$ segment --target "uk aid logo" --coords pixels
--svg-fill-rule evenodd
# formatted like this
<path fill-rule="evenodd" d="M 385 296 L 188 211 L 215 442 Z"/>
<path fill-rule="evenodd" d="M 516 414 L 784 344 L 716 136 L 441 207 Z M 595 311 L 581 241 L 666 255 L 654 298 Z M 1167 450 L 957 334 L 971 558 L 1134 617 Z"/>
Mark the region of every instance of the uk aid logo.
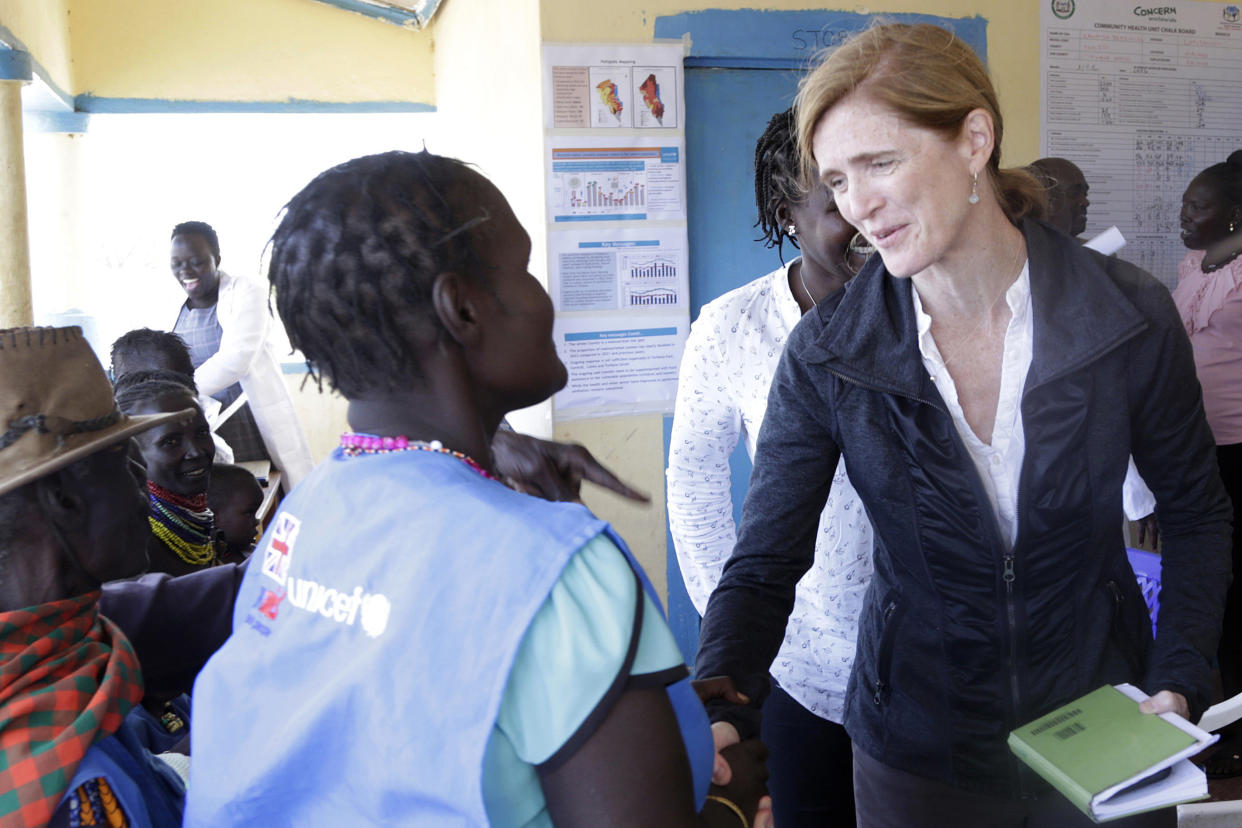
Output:
<path fill-rule="evenodd" d="M 273 532 L 264 555 L 262 573 L 270 577 L 283 587 L 287 577 L 292 549 L 300 529 L 300 520 L 288 513 L 282 511 L 277 516 Z"/>
<path fill-rule="evenodd" d="M 263 555 L 262 574 L 273 579 L 281 586 L 279 590 L 260 585 L 259 592 L 243 622 L 264 637 L 270 636 L 272 629 L 268 624 L 277 620 L 280 608 L 286 596 L 284 585 L 286 579 L 293 546 L 300 528 L 300 520 L 285 512 L 280 512 L 274 524 L 273 531 Z"/>
<path fill-rule="evenodd" d="M 351 627 L 358 623 L 368 637 L 375 638 L 383 634 L 387 627 L 392 606 L 384 594 L 368 593 L 359 585 L 350 590 L 340 590 L 306 578 L 291 577 L 290 572 L 292 555 L 301 527 L 300 519 L 282 511 L 277 517 L 263 559 L 262 574 L 274 580 L 280 589 L 262 587 L 247 621 L 263 635 L 270 635 L 270 629 L 255 613 L 273 622 L 283 604 L 314 614 L 338 624 Z"/>

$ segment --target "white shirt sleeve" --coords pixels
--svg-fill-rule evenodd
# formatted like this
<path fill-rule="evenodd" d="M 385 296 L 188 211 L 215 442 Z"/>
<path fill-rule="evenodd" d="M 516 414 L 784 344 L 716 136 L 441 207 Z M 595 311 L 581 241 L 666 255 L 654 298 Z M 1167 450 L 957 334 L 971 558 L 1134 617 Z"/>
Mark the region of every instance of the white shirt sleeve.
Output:
<path fill-rule="evenodd" d="M 217 318 L 222 330 L 219 350 L 199 366 L 195 373 L 195 380 L 200 394 L 206 396 L 214 395 L 238 382 L 249 373 L 258 353 L 265 347 L 270 320 L 266 297 L 259 283 L 248 279 L 223 276 L 217 312 Z"/>
<path fill-rule="evenodd" d="M 699 613 L 703 613 L 736 541 L 730 485 L 731 481 L 729 459 L 738 442 L 742 423 L 741 413 L 729 394 L 729 378 L 723 362 L 720 335 L 707 307 L 691 327 L 681 363 L 667 470 L 667 502 L 670 531 L 688 594 Z"/>

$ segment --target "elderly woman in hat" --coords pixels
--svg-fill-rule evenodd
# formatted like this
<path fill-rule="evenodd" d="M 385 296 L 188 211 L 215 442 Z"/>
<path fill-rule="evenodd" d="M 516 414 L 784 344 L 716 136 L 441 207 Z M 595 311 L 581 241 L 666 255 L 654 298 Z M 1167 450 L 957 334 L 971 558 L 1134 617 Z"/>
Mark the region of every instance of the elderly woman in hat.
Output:
<path fill-rule="evenodd" d="M 163 423 L 184 418 L 190 411 L 127 418 L 116 410 L 106 375 L 77 328 L 28 328 L 0 331 L 0 567 L 0 809 L 0 824 L 7 826 L 66 825 L 179 825 L 184 788 L 173 771 L 148 753 L 124 720 L 143 696 L 143 678 L 129 641 L 98 609 L 101 583 L 142 573 L 146 567 L 147 504 L 142 491 L 143 473 L 129 458 L 130 437 Z"/>

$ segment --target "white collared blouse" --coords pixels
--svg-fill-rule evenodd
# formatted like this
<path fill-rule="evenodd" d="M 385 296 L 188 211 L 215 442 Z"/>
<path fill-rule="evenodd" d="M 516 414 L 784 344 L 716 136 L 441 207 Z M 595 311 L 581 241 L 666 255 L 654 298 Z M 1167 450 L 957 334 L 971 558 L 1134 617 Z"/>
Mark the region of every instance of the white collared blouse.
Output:
<path fill-rule="evenodd" d="M 729 458 L 741 437 L 752 460 L 773 376 L 789 334 L 802 316 L 789 286 L 787 265 L 705 304 L 690 332 L 681 364 L 667 473 L 669 523 L 680 567 L 692 602 L 701 615 L 737 540 L 731 499 Z M 872 571 L 873 529 L 840 461 L 819 524 L 814 563 L 799 583 L 783 643 L 770 671 L 783 689 L 810 711 L 831 721 L 842 721 L 845 691 L 854 657 L 858 618 Z"/>

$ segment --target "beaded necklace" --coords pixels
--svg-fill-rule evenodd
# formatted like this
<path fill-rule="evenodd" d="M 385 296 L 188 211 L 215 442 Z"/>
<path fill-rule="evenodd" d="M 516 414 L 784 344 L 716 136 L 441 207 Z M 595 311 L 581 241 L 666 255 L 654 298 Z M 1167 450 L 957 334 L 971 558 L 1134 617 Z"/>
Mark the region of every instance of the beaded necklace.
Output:
<path fill-rule="evenodd" d="M 1242 247 L 1230 254 L 1225 258 L 1219 262 L 1209 265 L 1205 262 L 1201 264 L 1201 270 L 1205 273 L 1211 273 L 1219 270 L 1226 266 L 1239 257 L 1242 253 Z"/>
<path fill-rule="evenodd" d="M 438 440 L 431 441 L 411 440 L 405 436 L 385 437 L 363 433 L 345 432 L 341 437 L 340 444 L 343 454 L 350 457 L 356 457 L 361 455 L 382 454 L 411 451 L 423 451 L 448 455 L 460 460 L 477 473 L 487 479 L 502 482 L 494 475 L 469 456 L 461 452 L 444 447 Z"/>
<path fill-rule="evenodd" d="M 160 540 L 182 561 L 193 566 L 207 566 L 216 563 L 216 547 L 213 539 L 214 531 L 214 516 L 207 504 L 207 497 L 205 493 L 188 497 L 175 494 L 148 480 L 148 491 L 150 508 L 149 523 L 153 534 Z"/>

